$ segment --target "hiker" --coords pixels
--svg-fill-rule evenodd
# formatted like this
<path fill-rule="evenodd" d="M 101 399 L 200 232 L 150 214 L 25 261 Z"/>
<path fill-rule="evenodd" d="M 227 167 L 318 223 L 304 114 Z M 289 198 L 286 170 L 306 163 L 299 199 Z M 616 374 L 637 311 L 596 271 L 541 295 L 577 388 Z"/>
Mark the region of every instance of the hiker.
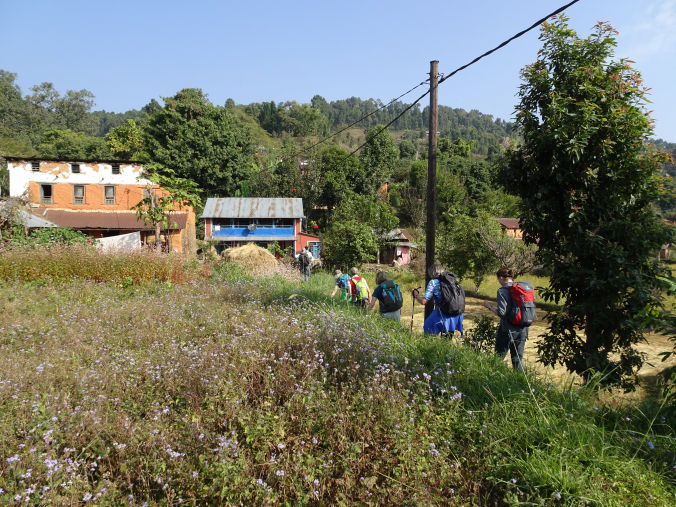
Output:
<path fill-rule="evenodd" d="M 528 337 L 528 327 L 535 318 L 534 292 L 531 282 L 514 282 L 514 271 L 508 268 L 500 268 L 496 274 L 500 287 L 497 292 L 497 309 L 488 301 L 484 300 L 483 305 L 500 317 L 495 346 L 495 351 L 503 360 L 506 356 L 508 351 L 510 351 L 512 366 L 515 370 L 523 371 L 523 356 L 525 344 Z M 521 306 L 515 302 L 519 296 L 518 292 L 525 287 L 527 307 L 523 307 L 523 297 Z"/>
<path fill-rule="evenodd" d="M 350 283 L 351 285 L 352 302 L 359 307 L 365 308 L 368 302 L 370 295 L 370 290 L 365 279 L 360 276 L 357 267 L 352 267 L 349 272 L 351 279 Z"/>
<path fill-rule="evenodd" d="M 299 267 L 301 274 L 301 278 L 303 282 L 307 282 L 309 280 L 311 268 L 311 264 L 313 259 L 312 255 L 307 247 L 303 247 L 303 248 L 298 257 L 298 261 Z"/>
<path fill-rule="evenodd" d="M 366 309 L 371 310 L 375 305 L 376 300 L 379 301 L 379 312 L 381 316 L 400 321 L 401 312 L 401 308 L 403 304 L 403 300 L 399 286 L 395 282 L 391 280 L 385 272 L 379 271 L 376 275 L 375 281 L 377 285 L 372 294 L 371 299 Z"/>
<path fill-rule="evenodd" d="M 344 274 L 340 269 L 336 269 L 334 273 L 335 283 L 334 288 L 330 296 L 332 299 L 338 290 L 342 291 L 341 292 L 340 300 L 348 301 L 351 300 L 352 295 L 351 290 L 351 282 L 350 284 L 351 277 L 346 273 Z"/>
<path fill-rule="evenodd" d="M 465 303 L 464 291 L 453 273 L 445 272 L 441 265 L 435 264 L 432 270 L 434 276 L 430 279 L 425 290 L 424 297 L 420 297 L 418 289 L 413 289 L 412 295 L 420 304 L 425 305 L 431 301 L 435 304 L 435 309 L 425 320 L 423 328 L 425 334 L 437 335 L 441 333 L 451 335 L 456 331 L 460 332 L 461 337 L 464 337 L 463 320 L 463 315 Z M 441 294 L 446 293 L 446 298 Z M 443 283 L 445 287 L 441 288 Z"/>

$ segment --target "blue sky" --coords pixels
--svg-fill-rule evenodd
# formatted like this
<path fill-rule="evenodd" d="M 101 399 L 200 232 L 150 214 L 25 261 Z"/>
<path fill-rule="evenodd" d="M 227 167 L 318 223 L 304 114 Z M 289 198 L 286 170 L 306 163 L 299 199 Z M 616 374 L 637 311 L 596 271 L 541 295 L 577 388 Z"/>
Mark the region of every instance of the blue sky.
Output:
<path fill-rule="evenodd" d="M 330 101 L 354 96 L 389 101 L 427 78 L 430 60 L 439 60 L 439 70 L 446 75 L 567 2 L 563 0 L 518 0 L 428 1 L 372 0 L 329 2 L 302 0 L 217 1 L 85 0 L 0 0 L 0 68 L 18 74 L 18 83 L 25 95 L 33 85 L 50 80 L 60 92 L 85 88 L 95 93 L 97 109 L 119 112 L 142 107 L 151 100 L 173 95 L 184 87 L 202 88 L 217 105 L 232 97 L 237 104 L 275 100 L 307 102 L 317 93 Z M 676 143 L 676 103 L 674 99 L 676 60 L 676 0 L 582 0 L 567 11 L 572 27 L 585 36 L 598 20 L 608 21 L 619 31 L 617 56 L 631 58 L 650 89 L 656 136 Z M 519 83 L 519 69 L 535 60 L 540 44 L 537 29 L 446 81 L 439 88 L 439 103 L 511 119 Z M 420 89 L 400 100 L 410 103 L 420 95 Z"/>

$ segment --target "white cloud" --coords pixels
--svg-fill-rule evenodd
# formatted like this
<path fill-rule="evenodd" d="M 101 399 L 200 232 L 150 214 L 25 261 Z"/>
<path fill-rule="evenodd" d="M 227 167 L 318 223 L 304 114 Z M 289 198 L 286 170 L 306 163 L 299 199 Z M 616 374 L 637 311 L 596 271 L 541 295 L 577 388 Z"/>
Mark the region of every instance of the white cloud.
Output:
<path fill-rule="evenodd" d="M 626 52 L 633 58 L 660 57 L 676 52 L 676 0 L 657 0 L 646 4 L 644 11 L 637 18 L 637 22 L 630 31 L 630 41 Z"/>

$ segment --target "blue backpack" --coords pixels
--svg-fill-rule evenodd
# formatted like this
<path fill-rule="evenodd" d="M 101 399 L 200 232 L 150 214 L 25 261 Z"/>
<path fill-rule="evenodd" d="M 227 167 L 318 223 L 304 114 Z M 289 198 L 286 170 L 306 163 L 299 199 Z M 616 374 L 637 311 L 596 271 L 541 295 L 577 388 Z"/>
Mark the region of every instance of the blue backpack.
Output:
<path fill-rule="evenodd" d="M 398 285 L 390 279 L 380 284 L 381 290 L 380 309 L 381 313 L 386 313 L 393 312 L 400 309 L 403 304 L 403 299 Z"/>

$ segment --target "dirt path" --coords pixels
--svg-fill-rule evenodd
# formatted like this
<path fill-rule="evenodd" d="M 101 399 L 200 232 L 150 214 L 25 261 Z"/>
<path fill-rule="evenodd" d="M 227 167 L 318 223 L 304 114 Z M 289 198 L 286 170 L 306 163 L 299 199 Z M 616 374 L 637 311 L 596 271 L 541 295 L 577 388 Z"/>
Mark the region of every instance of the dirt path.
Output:
<path fill-rule="evenodd" d="M 637 349 L 645 354 L 646 358 L 643 366 L 639 372 L 640 382 L 640 389 L 635 393 L 628 396 L 632 398 L 639 398 L 646 395 L 645 390 L 652 390 L 660 377 L 664 372 L 673 371 L 676 366 L 676 357 L 672 356 L 668 361 L 661 361 L 660 353 L 673 350 L 673 343 L 666 337 L 662 335 L 651 334 L 647 336 L 647 343 L 637 344 Z M 537 349 L 536 344 L 538 337 L 546 332 L 546 326 L 544 322 L 540 321 L 533 324 L 529 332 L 529 339 L 526 343 L 524 355 L 524 362 L 537 371 L 545 374 L 563 385 L 571 380 L 571 374 L 566 371 L 564 367 L 560 366 L 554 368 L 546 367 L 537 361 Z M 482 306 L 483 299 L 467 297 L 464 324 L 465 330 L 471 329 L 475 318 L 480 315 L 492 316 L 497 324 L 498 318 L 491 312 Z M 414 329 L 422 333 L 422 325 L 424 320 L 423 307 L 416 304 L 413 322 Z M 402 310 L 402 323 L 410 327 L 411 309 L 409 304 L 407 311 L 405 306 Z"/>

